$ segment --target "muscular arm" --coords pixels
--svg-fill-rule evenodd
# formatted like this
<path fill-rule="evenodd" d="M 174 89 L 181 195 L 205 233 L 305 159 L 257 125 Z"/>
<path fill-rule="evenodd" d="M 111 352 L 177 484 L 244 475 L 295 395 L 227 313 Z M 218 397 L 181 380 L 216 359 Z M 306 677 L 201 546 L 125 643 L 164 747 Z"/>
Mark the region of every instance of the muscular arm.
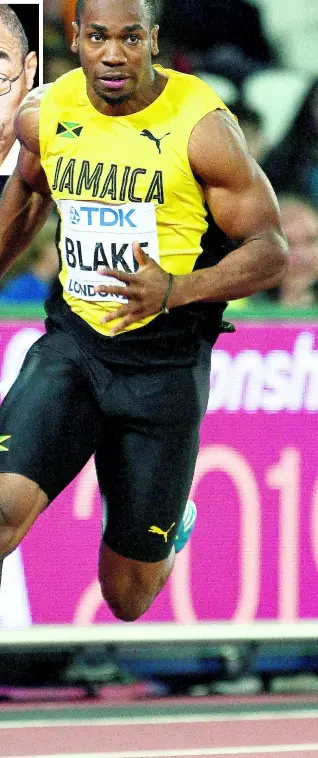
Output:
<path fill-rule="evenodd" d="M 38 231 L 44 224 L 53 206 L 49 188 L 40 161 L 38 126 L 38 119 L 40 100 L 44 88 L 39 88 L 24 99 L 16 117 L 15 127 L 17 136 L 21 143 L 21 147 L 17 166 L 5 187 L 0 203 L 0 276 L 8 269 L 16 257 L 26 249 Z"/>
<path fill-rule="evenodd" d="M 193 173 L 201 179 L 207 203 L 217 224 L 225 234 L 239 243 L 239 248 L 228 255 L 213 268 L 196 271 L 189 275 L 176 278 L 170 305 L 185 304 L 192 301 L 217 301 L 238 299 L 278 285 L 288 269 L 288 247 L 281 223 L 277 200 L 270 184 L 260 168 L 249 154 L 241 130 L 229 114 L 218 111 L 204 118 L 195 128 L 192 134 L 189 147 L 189 158 Z"/>
<path fill-rule="evenodd" d="M 174 277 L 171 291 L 167 273 L 156 263 L 148 258 L 137 241 L 134 246 L 134 255 L 140 267 L 135 274 L 104 269 L 104 274 L 124 283 L 127 302 L 104 317 L 105 322 L 119 319 L 110 332 L 115 335 L 131 324 L 146 317 L 160 312 L 163 305 L 171 308 L 193 302 L 235 300 L 278 285 L 287 271 L 289 259 L 288 245 L 282 228 L 277 200 L 272 188 L 261 169 L 249 154 L 243 134 L 232 117 L 223 111 L 217 111 L 208 115 L 197 124 L 192 133 L 189 146 L 189 160 L 193 173 L 202 183 L 207 203 L 218 226 L 229 237 L 239 243 L 238 249 L 229 254 L 215 266 Z M 123 294 L 123 289 L 115 284 L 110 286 L 100 285 L 95 289 L 101 292 L 118 295 Z"/>

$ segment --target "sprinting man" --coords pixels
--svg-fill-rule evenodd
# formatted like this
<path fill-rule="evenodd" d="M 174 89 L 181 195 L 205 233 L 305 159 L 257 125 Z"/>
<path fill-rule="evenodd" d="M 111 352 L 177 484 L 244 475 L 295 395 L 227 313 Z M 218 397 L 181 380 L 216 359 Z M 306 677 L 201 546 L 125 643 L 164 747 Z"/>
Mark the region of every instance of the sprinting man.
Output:
<path fill-rule="evenodd" d="M 60 267 L 59 285 L 47 308 L 46 334 L 30 349 L 18 378 L 3 403 L 0 413 L 0 435 L 10 435 L 6 452 L 0 453 L 0 555 L 4 556 L 16 547 L 38 516 L 94 455 L 104 509 L 103 530 L 99 560 L 99 575 L 103 596 L 117 618 L 129 621 L 142 616 L 166 582 L 173 568 L 176 547 L 180 550 L 193 528 L 194 516 L 186 506 L 198 450 L 200 426 L 208 401 L 211 348 L 222 328 L 224 300 L 244 297 L 280 283 L 288 267 L 288 251 L 273 190 L 248 152 L 241 131 L 218 97 L 201 80 L 151 65 L 158 52 L 158 31 L 153 0 L 78 0 L 72 50 L 80 55 L 81 67 L 61 77 L 54 84 L 27 96 L 15 121 L 21 148 L 18 167 L 8 184 L 0 206 L 1 232 L 0 256 L 2 272 L 29 243 L 56 203 L 60 216 L 58 240 Z M 207 228 L 207 205 L 219 229 L 239 243 L 239 248 L 217 262 L 202 251 L 201 240 Z M 144 138 L 145 130 L 157 137 L 167 133 L 159 153 L 154 142 Z"/>

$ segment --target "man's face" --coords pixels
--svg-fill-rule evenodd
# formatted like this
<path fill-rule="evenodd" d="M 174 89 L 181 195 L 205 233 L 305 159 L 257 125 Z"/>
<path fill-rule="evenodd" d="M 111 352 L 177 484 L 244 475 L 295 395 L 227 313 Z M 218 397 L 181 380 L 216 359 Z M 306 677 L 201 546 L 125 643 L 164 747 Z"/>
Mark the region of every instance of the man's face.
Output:
<path fill-rule="evenodd" d="M 19 78 L 11 84 L 11 89 L 9 93 L 0 96 L 0 139 L 9 142 L 12 140 L 14 133 L 14 118 L 17 110 L 21 102 L 33 85 L 37 64 L 36 53 L 30 52 L 23 61 L 19 43 L 0 21 L 0 77 L 6 77 L 12 80 L 20 74 Z"/>
<path fill-rule="evenodd" d="M 139 94 L 151 83 L 153 75 L 150 56 L 158 54 L 157 39 L 158 27 L 151 30 L 146 7 L 143 0 L 86 0 L 84 11 L 82 15 L 80 28 L 76 23 L 72 50 L 79 53 L 81 62 L 87 81 L 88 94 L 92 93 L 111 106 L 117 106 L 123 103 L 137 99 Z"/>

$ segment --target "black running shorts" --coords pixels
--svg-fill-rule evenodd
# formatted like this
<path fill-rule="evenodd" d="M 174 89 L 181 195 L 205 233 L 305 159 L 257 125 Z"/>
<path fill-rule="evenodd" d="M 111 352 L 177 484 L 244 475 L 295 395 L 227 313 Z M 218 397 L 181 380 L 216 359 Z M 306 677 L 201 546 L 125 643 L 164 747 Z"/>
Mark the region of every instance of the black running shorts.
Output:
<path fill-rule="evenodd" d="M 1 452 L 0 471 L 18 473 L 36 482 L 52 501 L 80 471 L 91 456 L 95 455 L 97 473 L 104 509 L 104 541 L 112 550 L 126 557 L 149 562 L 160 561 L 169 555 L 185 506 L 193 477 L 199 442 L 199 427 L 207 406 L 210 368 L 211 345 L 202 339 L 195 365 L 178 366 L 134 367 L 116 365 L 85 351 L 72 335 L 60 329 L 53 329 L 38 340 L 29 350 L 20 373 L 0 408 L 0 435 L 11 435 L 7 452 Z M 153 525 L 159 530 L 149 531 Z"/>

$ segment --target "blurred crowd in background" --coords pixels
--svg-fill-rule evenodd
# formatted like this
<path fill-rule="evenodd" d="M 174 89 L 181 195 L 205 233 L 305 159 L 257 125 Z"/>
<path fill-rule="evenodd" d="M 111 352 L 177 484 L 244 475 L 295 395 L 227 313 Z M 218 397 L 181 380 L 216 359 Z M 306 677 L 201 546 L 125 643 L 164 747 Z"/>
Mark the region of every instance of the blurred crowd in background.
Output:
<path fill-rule="evenodd" d="M 158 0 L 158 14 L 160 26 L 160 55 L 158 61 L 162 65 L 199 76 L 215 90 L 238 118 L 251 152 L 267 174 L 275 189 L 280 203 L 285 231 L 291 247 L 291 264 L 289 273 L 280 289 L 237 303 L 237 308 L 254 307 L 275 302 L 283 307 L 309 309 L 318 306 L 318 0 Z M 28 251 L 2 283 L 0 302 L 43 302 L 57 273 L 57 259 L 52 232 L 55 222 L 53 215 Z M 71 0 L 44 0 L 44 82 L 50 82 L 79 64 L 69 49 L 73 6 Z"/>

